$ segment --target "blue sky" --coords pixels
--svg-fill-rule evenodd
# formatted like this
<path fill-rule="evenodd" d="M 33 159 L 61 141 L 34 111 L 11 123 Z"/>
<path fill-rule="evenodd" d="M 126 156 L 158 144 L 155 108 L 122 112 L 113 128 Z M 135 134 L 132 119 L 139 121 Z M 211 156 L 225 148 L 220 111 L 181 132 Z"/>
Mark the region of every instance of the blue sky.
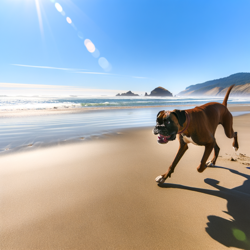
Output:
<path fill-rule="evenodd" d="M 159 86 L 165 87 L 175 95 L 190 85 L 227 76 L 240 72 L 250 72 L 250 0 L 211 0 L 207 1 L 195 0 L 59 0 L 0 0 L 0 92 L 5 93 L 29 93 L 34 92 L 74 94 L 103 94 L 114 95 L 119 91 L 126 91 L 131 90 L 137 93 L 149 92 Z"/>

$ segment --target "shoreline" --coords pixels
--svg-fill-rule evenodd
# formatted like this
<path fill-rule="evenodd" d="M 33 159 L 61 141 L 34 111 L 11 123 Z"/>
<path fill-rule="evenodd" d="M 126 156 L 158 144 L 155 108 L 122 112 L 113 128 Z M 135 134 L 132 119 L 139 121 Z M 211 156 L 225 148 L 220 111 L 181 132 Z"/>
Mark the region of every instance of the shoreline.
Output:
<path fill-rule="evenodd" d="M 16 117 L 20 116 L 21 117 L 32 116 L 53 115 L 62 114 L 83 113 L 94 111 L 118 110 L 135 109 L 142 109 L 163 108 L 168 108 L 193 107 L 196 105 L 157 105 L 153 106 L 131 106 L 109 107 L 99 107 L 77 108 L 64 108 L 40 109 L 32 110 L 34 109 L 18 110 L 8 110 L 0 111 L 0 118 Z M 250 111 L 250 104 L 228 104 L 228 109 L 231 111 Z"/>
<path fill-rule="evenodd" d="M 29 151 L 50 147 L 91 141 L 97 139 L 108 137 L 129 129 L 142 128 L 153 128 L 155 125 L 155 118 L 159 107 L 155 107 L 151 108 L 113 109 L 99 109 L 70 112 L 72 111 L 66 112 L 60 111 L 47 115 L 47 113 L 33 112 L 22 112 L 17 115 L 10 113 L 3 118 L 0 128 L 0 134 L 1 138 L 0 145 L 0 156 Z M 250 106 L 238 105 L 233 105 L 228 107 L 234 117 L 236 116 L 247 115 L 250 111 Z"/>
<path fill-rule="evenodd" d="M 155 126 L 155 115 L 157 111 L 153 110 L 138 110 L 134 109 L 134 112 L 117 112 L 113 114 L 114 110 L 105 114 L 101 113 L 87 113 L 86 115 L 82 115 L 83 113 L 64 114 L 61 116 L 38 116 L 34 121 L 32 116 L 27 116 L 24 120 L 22 116 L 12 117 L 6 117 L 6 119 L 1 126 L 1 135 L 2 139 L 0 143 L 0 156 L 11 155 L 11 154 L 34 151 L 46 148 L 51 148 L 59 146 L 86 143 L 97 140 L 103 140 L 110 137 L 122 134 L 126 131 L 137 129 L 142 129 L 146 128 L 151 129 Z M 249 107 L 232 106 L 230 109 L 234 118 L 240 116 L 247 118 L 250 114 L 250 110 Z M 102 119 L 101 123 L 99 126 L 100 119 Z M 21 126 L 16 126 L 15 124 L 19 124 Z"/>

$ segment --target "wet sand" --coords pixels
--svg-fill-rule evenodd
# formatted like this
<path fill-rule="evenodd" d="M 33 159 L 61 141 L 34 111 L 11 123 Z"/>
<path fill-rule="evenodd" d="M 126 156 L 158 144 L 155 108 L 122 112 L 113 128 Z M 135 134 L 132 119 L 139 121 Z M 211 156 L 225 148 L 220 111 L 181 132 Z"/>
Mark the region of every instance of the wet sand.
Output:
<path fill-rule="evenodd" d="M 161 105 L 156 105 L 154 106 L 135 106 L 113 107 L 101 107 L 75 108 L 62 108 L 44 109 L 36 110 L 28 109 L 18 110 L 0 111 L 0 118 L 9 117 L 15 117 L 19 116 L 23 117 L 28 116 L 52 115 L 59 114 L 78 113 L 82 113 L 94 111 L 98 111 L 103 110 L 103 111 L 108 110 L 131 109 L 137 109 L 158 108 L 166 108 L 170 110 L 172 110 L 176 108 L 184 109 L 184 106 L 187 107 L 194 107 L 194 105 L 170 105 L 165 106 Z M 230 111 L 250 111 L 250 105 L 246 104 L 237 104 L 239 105 L 233 104 L 229 104 L 228 107 Z"/>
<path fill-rule="evenodd" d="M 250 152 L 249 148 L 250 134 L 250 114 L 234 117 L 234 130 L 238 132 L 240 149 L 236 155 L 231 146 L 233 140 L 226 137 L 222 127 L 218 127 L 216 134 L 217 143 L 221 149 L 216 167 L 206 169 L 202 174 L 196 171 L 205 148 L 189 144 L 189 149 L 179 163 L 172 177 L 159 187 L 154 180 L 156 176 L 165 172 L 175 156 L 178 146 L 177 140 L 164 145 L 157 144 L 157 136 L 152 135 L 151 128 L 141 128 L 124 130 L 117 134 L 101 138 L 97 137 L 90 141 L 46 148 L 7 155 L 0 157 L 0 194 L 1 236 L 0 249 L 6 250 L 53 249 L 168 249 L 229 249 L 250 249 L 250 164 Z"/>

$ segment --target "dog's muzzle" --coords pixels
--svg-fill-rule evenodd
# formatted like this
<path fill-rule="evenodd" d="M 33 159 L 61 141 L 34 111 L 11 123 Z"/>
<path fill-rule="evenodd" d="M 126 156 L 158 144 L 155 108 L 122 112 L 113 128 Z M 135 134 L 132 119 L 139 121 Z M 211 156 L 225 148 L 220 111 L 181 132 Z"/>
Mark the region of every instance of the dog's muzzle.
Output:
<path fill-rule="evenodd" d="M 176 139 L 176 133 L 174 132 L 170 134 L 168 134 L 168 131 L 159 129 L 159 126 L 156 126 L 153 131 L 155 135 L 158 135 L 158 143 L 160 144 L 164 144 L 168 143 L 168 142 Z"/>
<path fill-rule="evenodd" d="M 170 139 L 171 135 L 167 136 L 166 136 L 159 134 L 158 139 L 158 143 L 162 144 L 166 144 Z"/>
<path fill-rule="evenodd" d="M 172 134 L 167 136 L 160 134 L 159 133 L 158 139 L 158 143 L 163 144 L 165 144 L 169 142 L 170 141 L 172 141 L 176 139 L 176 135 L 177 134 L 173 133 Z"/>

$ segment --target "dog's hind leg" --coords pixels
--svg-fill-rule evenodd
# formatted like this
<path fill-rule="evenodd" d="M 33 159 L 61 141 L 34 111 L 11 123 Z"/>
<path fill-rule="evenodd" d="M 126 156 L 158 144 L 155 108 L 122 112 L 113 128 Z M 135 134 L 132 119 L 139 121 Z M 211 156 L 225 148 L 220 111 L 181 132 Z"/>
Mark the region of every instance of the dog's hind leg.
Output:
<path fill-rule="evenodd" d="M 206 169 L 209 164 L 208 162 L 206 165 L 206 162 L 213 149 L 215 146 L 216 142 L 214 140 L 213 142 L 205 145 L 205 150 L 200 164 L 197 169 L 197 171 L 201 173 L 202 172 Z"/>
<path fill-rule="evenodd" d="M 232 145 L 235 150 L 236 151 L 237 151 L 239 147 L 238 143 L 237 132 L 234 132 L 234 140 Z"/>
<path fill-rule="evenodd" d="M 214 166 L 218 157 L 220 149 L 215 140 L 214 151 L 214 156 L 212 160 L 206 163 L 206 164 L 209 168 L 210 165 L 211 167 Z"/>
<path fill-rule="evenodd" d="M 237 132 L 234 132 L 233 127 L 233 118 L 230 112 L 228 112 L 225 116 L 225 118 L 222 124 L 222 125 L 224 128 L 225 133 L 227 137 L 231 139 L 232 138 L 234 138 L 232 145 L 235 150 L 236 151 L 237 151 L 239 147 L 238 142 L 237 136 Z"/>

